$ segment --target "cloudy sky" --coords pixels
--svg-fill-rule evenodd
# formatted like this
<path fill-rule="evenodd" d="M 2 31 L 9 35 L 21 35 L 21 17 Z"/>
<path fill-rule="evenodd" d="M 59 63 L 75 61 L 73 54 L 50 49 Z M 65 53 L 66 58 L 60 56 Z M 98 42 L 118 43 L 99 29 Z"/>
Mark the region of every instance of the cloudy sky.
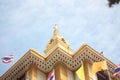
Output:
<path fill-rule="evenodd" d="M 114 63 L 119 65 L 120 61 L 120 60 L 117 59 L 120 57 L 120 5 L 116 5 L 111 8 L 109 8 L 107 4 L 108 4 L 107 0 L 56 0 L 0 0 L 0 58 L 10 54 L 14 54 L 14 62 L 9 64 L 3 64 L 0 60 L 0 76 L 4 73 L 19 59 L 31 48 L 33 48 L 37 50 L 40 54 L 45 55 L 44 51 L 47 43 L 51 37 L 53 33 L 53 30 L 54 24 L 58 24 L 58 29 L 61 34 L 68 42 L 73 49 L 73 53 L 80 48 L 81 45 L 85 43 L 89 45 L 97 51 L 99 52 L 103 51 L 104 52 L 104 56 L 106 57 Z"/>

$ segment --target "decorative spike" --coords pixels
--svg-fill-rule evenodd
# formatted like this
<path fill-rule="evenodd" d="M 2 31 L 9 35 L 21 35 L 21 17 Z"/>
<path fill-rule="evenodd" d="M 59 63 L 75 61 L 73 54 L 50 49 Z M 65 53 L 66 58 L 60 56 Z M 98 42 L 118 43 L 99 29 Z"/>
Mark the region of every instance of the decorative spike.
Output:
<path fill-rule="evenodd" d="M 54 36 L 53 34 L 54 38 L 56 36 L 60 36 L 60 34 L 57 27 L 57 24 L 55 24 L 54 29 Z"/>

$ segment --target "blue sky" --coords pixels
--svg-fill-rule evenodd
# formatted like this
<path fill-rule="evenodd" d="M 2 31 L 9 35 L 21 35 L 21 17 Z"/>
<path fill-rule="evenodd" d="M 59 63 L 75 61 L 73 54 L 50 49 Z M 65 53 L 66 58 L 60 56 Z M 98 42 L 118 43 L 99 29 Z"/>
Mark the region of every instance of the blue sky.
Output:
<path fill-rule="evenodd" d="M 89 45 L 97 51 L 99 52 L 103 51 L 104 52 L 104 56 L 106 57 L 114 63 L 119 65 L 120 61 L 119 59 L 118 61 L 120 54 L 120 5 L 116 5 L 111 8 L 109 8 L 107 4 L 108 4 L 107 0 L 56 0 L 5 0 L 0 0 L 0 58 L 9 54 L 14 54 L 15 56 L 14 60 L 15 59 L 14 63 L 6 64 L 2 64 L 4 63 L 0 62 L 0 76 L 4 73 L 19 59 L 31 48 L 35 49 L 43 55 L 45 55 L 44 51 L 46 47 L 46 45 L 50 38 L 52 37 L 54 24 L 58 24 L 58 29 L 61 34 L 68 42 L 73 49 L 73 53 L 80 48 L 81 45 L 85 43 Z"/>

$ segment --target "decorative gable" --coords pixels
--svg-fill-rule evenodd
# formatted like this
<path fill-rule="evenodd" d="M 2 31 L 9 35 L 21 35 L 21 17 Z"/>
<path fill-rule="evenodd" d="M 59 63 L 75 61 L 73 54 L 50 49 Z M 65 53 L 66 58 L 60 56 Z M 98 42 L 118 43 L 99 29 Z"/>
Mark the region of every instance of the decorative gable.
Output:
<path fill-rule="evenodd" d="M 58 48 L 52 53 L 45 57 L 41 55 L 36 50 L 32 49 L 31 49 L 18 61 L 1 77 L 2 80 L 7 79 L 5 80 L 10 79 L 14 79 L 18 78 L 18 77 L 23 75 L 29 68 L 32 64 L 34 65 L 40 70 L 45 73 L 47 73 L 52 70 L 52 69 L 57 62 L 61 62 L 65 64 L 70 70 L 75 71 L 81 66 L 82 62 L 82 61 L 87 60 L 89 60 L 91 63 L 100 61 L 107 60 L 108 66 L 110 71 L 113 72 L 113 70 L 115 66 L 113 63 L 97 52 L 89 46 L 88 45 L 84 45 L 74 54 L 73 55 L 69 54 L 65 51 L 60 48 Z"/>

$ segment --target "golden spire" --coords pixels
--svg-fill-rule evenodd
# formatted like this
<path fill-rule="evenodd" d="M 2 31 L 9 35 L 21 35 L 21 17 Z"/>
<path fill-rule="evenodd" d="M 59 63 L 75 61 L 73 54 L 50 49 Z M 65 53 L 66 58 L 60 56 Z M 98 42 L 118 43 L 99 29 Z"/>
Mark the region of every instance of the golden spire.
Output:
<path fill-rule="evenodd" d="M 45 52 L 47 54 L 53 53 L 51 52 L 53 51 L 57 48 L 59 48 L 57 47 L 61 48 L 69 53 L 71 53 L 71 49 L 72 50 L 67 42 L 64 38 L 64 37 L 61 36 L 58 30 L 57 25 L 56 23 L 54 26 L 54 30 L 53 35 L 49 42 L 48 42 Z"/>
<path fill-rule="evenodd" d="M 61 36 L 58 30 L 58 28 L 57 24 L 55 24 L 54 29 L 53 37 L 60 37 Z"/>

